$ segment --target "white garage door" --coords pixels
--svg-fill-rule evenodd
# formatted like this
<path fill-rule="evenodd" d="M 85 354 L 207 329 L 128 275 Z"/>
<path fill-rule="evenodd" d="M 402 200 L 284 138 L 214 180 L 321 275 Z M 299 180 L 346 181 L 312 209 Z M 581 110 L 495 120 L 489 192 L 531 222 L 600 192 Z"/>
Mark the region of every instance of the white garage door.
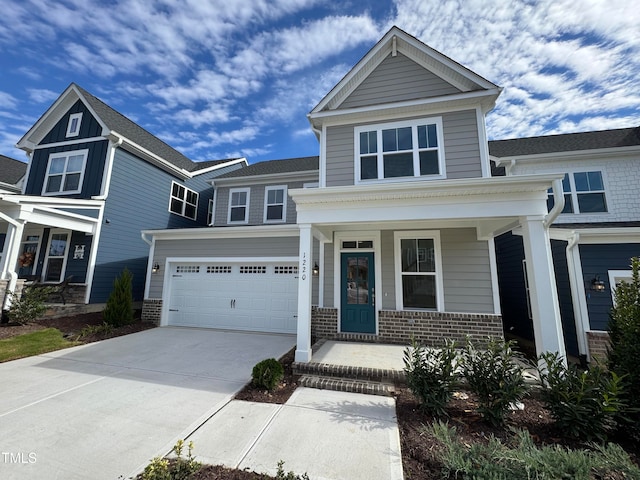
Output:
<path fill-rule="evenodd" d="M 186 326 L 283 333 L 295 333 L 297 324 L 298 266 L 292 263 L 179 263 L 171 264 L 171 275 L 168 294 L 168 324 L 175 326 Z"/>

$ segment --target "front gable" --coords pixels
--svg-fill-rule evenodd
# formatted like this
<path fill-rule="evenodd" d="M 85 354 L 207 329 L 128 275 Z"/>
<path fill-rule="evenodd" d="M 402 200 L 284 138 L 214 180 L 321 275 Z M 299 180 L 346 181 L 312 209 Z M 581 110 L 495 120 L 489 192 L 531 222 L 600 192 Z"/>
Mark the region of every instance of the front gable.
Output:
<path fill-rule="evenodd" d="M 78 99 L 67 111 L 39 143 L 40 146 L 49 144 L 83 139 L 100 137 L 102 134 L 103 127 L 93 115 L 89 108 L 84 104 L 82 100 Z M 76 123 L 76 131 L 70 131 L 74 120 Z"/>

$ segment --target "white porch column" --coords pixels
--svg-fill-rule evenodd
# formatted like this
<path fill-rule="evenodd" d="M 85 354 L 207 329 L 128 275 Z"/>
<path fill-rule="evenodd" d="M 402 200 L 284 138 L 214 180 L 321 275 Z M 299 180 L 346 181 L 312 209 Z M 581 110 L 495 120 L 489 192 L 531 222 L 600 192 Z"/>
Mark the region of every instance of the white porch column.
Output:
<path fill-rule="evenodd" d="M 311 313 L 312 291 L 312 270 L 313 238 L 310 224 L 302 224 L 298 226 L 300 230 L 299 245 L 299 262 L 298 303 L 297 334 L 297 345 L 295 353 L 295 362 L 309 362 L 312 356 L 311 343 Z"/>
<path fill-rule="evenodd" d="M 2 269 L 2 279 L 9 280 L 7 290 L 11 292 L 15 291 L 17 280 L 17 275 L 15 269 L 20 253 L 21 242 L 24 229 L 24 221 L 11 221 L 8 225 L 7 235 L 5 239 L 5 244 Z M 4 304 L 0 306 L 4 309 L 8 309 L 11 305 L 11 298 L 6 295 Z"/>
<path fill-rule="evenodd" d="M 523 237 L 532 312 L 536 351 L 538 355 L 546 351 L 557 352 L 566 359 L 566 355 L 556 285 L 549 233 L 543 224 L 543 217 L 528 217 L 519 219 L 523 230 Z"/>

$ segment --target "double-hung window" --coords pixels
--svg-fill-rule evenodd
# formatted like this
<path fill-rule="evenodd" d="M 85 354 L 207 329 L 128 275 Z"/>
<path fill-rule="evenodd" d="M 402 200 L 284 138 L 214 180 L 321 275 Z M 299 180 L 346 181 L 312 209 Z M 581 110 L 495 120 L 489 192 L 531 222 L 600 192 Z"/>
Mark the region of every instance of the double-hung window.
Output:
<path fill-rule="evenodd" d="M 444 156 L 441 118 L 436 118 L 363 126 L 355 128 L 355 159 L 356 183 L 363 183 L 398 178 L 444 178 Z"/>
<path fill-rule="evenodd" d="M 243 188 L 241 189 L 230 189 L 229 194 L 229 200 L 228 223 L 248 223 L 250 188 Z"/>
<path fill-rule="evenodd" d="M 396 264 L 396 302 L 399 309 L 423 309 L 438 310 L 442 308 L 443 303 L 442 270 L 440 254 L 440 237 L 438 231 L 395 232 Z"/>
<path fill-rule="evenodd" d="M 264 221 L 265 223 L 276 222 L 284 222 L 286 219 L 286 210 L 287 190 L 287 186 L 269 186 L 265 188 L 265 202 Z"/>
<path fill-rule="evenodd" d="M 197 215 L 198 193 L 175 182 L 172 182 L 172 185 L 169 210 L 173 213 L 190 219 L 195 220 Z"/>
<path fill-rule="evenodd" d="M 589 213 L 607 213 L 607 206 L 603 176 L 601 171 L 585 171 L 583 172 L 574 172 L 565 174 L 562 184 L 565 200 L 565 204 L 562 213 L 588 214 Z M 549 211 L 553 207 L 554 203 L 553 195 L 550 188 L 548 195 L 548 207 Z"/>
<path fill-rule="evenodd" d="M 80 150 L 56 153 L 50 155 L 47 168 L 42 194 L 46 195 L 69 194 L 80 193 L 84 174 L 88 151 L 89 150 Z"/>

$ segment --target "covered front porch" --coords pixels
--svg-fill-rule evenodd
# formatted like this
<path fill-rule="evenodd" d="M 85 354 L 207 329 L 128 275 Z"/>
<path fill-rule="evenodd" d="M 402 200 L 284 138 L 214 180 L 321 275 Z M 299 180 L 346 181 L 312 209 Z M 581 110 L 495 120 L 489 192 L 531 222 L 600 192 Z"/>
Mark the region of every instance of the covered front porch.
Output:
<path fill-rule="evenodd" d="M 71 277 L 70 282 L 73 287 L 68 289 L 72 303 L 87 303 L 96 251 L 92 246 L 102 218 L 103 202 L 94 200 L 67 199 L 13 195 L 0 195 L 0 298 L 3 310 L 10 308 L 11 296 L 6 295 L 6 291 L 19 293 L 25 283 L 39 282 L 49 284 L 60 284 Z"/>
<path fill-rule="evenodd" d="M 547 191 L 557 178 L 549 175 L 442 181 L 420 181 L 404 183 L 294 190 L 289 192 L 297 205 L 300 247 L 296 362 L 313 362 L 312 342 L 322 339 L 359 341 L 406 345 L 414 338 L 428 345 L 438 346 L 447 338 L 462 340 L 469 336 L 477 342 L 503 335 L 493 238 L 520 225 L 526 237 L 525 244 L 538 351 L 564 351 L 549 244 L 547 202 Z"/>

